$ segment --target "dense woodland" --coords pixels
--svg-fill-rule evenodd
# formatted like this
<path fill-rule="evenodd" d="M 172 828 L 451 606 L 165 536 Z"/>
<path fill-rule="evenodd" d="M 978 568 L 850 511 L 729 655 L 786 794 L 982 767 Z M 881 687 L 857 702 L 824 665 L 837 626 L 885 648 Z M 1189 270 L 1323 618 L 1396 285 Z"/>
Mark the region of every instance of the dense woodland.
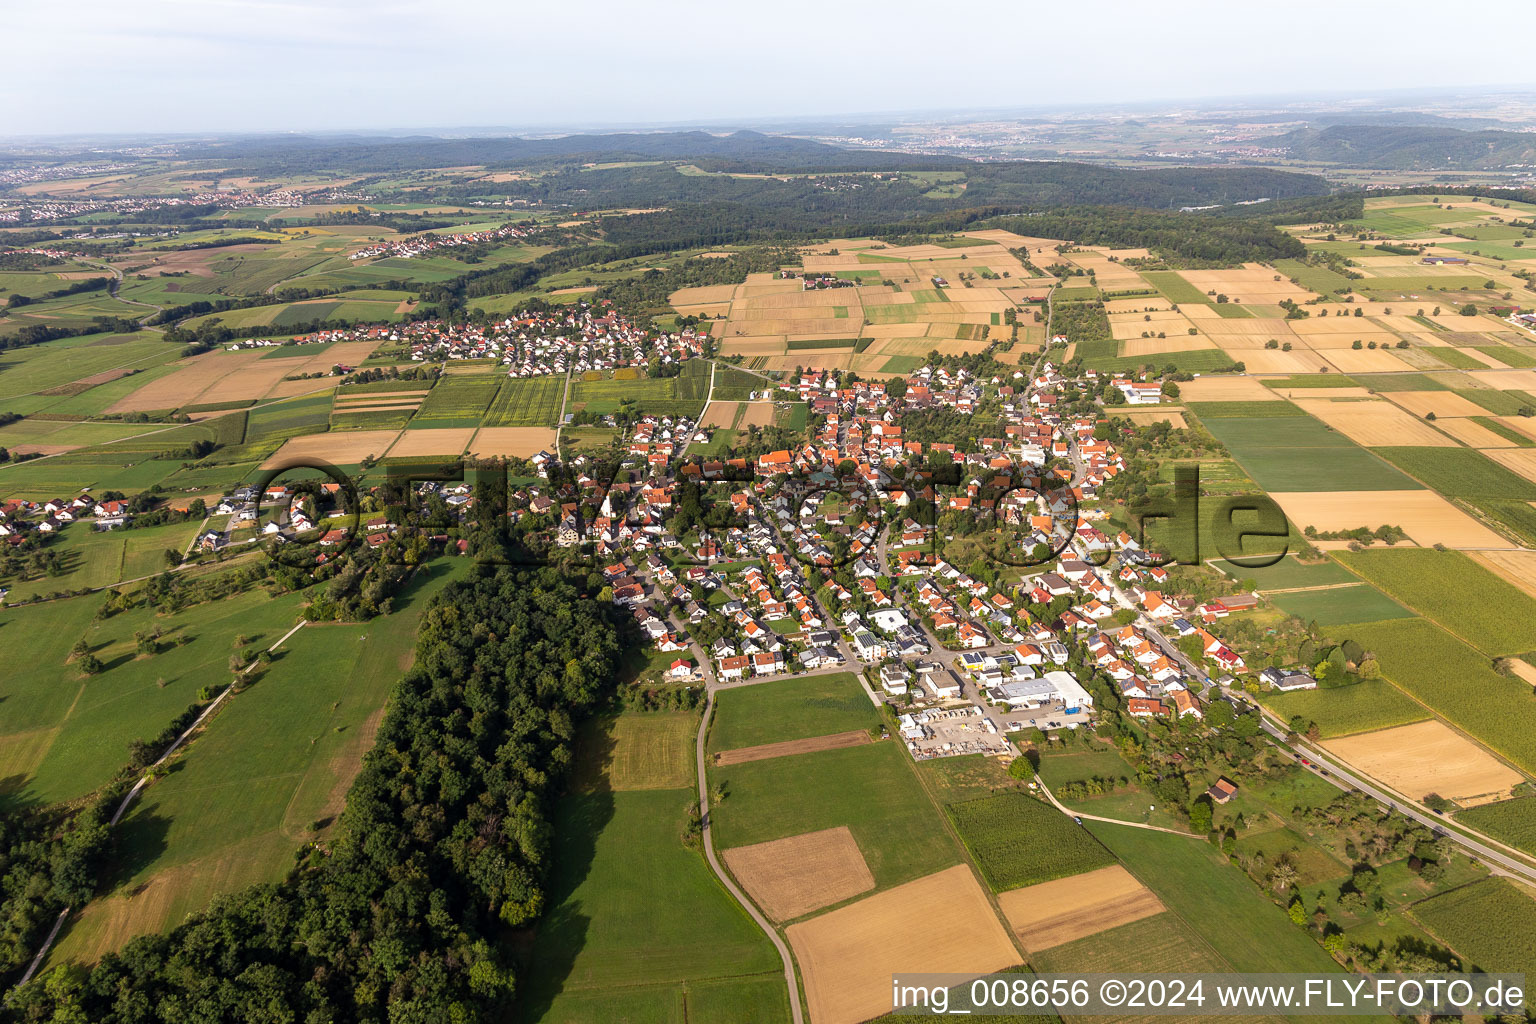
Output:
<path fill-rule="evenodd" d="M 286 881 L 227 896 L 168 935 L 141 936 L 87 973 L 61 969 L 23 991 L 0 1012 L 2 1021 L 188 1024 L 237 1020 L 367 1021 L 418 1024 L 503 1019 L 518 984 L 502 933 L 535 922 L 545 905 L 543 884 L 550 844 L 549 806 L 569 768 L 577 725 L 610 690 L 621 651 L 621 623 L 612 608 L 593 599 L 602 579 L 552 570 L 520 571 L 502 568 L 447 587 L 426 612 L 418 636 L 416 665 L 401 682 L 348 799 L 340 837 L 333 846 L 313 848 Z"/>

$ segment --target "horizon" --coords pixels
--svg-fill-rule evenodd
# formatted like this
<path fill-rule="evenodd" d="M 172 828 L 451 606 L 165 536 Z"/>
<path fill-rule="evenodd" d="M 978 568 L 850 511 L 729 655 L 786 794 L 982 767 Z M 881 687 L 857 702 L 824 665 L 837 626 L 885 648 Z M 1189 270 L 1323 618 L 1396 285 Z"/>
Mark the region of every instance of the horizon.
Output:
<path fill-rule="evenodd" d="M 1140 5 L 1113 2 L 1085 41 L 1072 11 L 1028 11 L 989 0 L 963 21 L 939 19 L 911 0 L 890 3 L 878 25 L 856 11 L 831 8 L 778 9 L 769 18 L 722 12 L 690 0 L 658 12 L 593 1 L 582 6 L 580 22 L 608 26 L 604 33 L 562 46 L 574 19 L 569 11 L 503 11 L 475 0 L 454 0 L 449 15 L 413 0 L 364 7 L 355 0 L 329 0 L 314 7 L 262 0 L 227 0 L 197 5 L 198 25 L 185 26 L 186 0 L 151 0 L 130 10 L 98 0 L 70 0 L 70 35 L 61 37 L 57 6 L 13 12 L 11 73 L 0 91 L 7 118 L 0 137 L 12 139 L 94 136 L 381 132 L 581 132 L 695 126 L 1037 112 L 1331 98 L 1340 103 L 1422 90 L 1423 66 L 1433 65 L 1435 82 L 1480 79 L 1438 90 L 1446 96 L 1536 89 L 1530 71 L 1516 61 L 1497 65 L 1475 49 L 1445 52 L 1440 32 L 1393 32 L 1393 67 L 1384 74 L 1369 47 L 1374 12 L 1307 0 L 1295 5 L 1294 22 L 1316 19 L 1330 39 L 1363 41 L 1369 60 L 1343 63 L 1328 44 L 1284 54 L 1229 45 L 1228 39 L 1263 40 L 1272 19 L 1203 0 L 1180 10 L 1178 20 Z M 918 18 L 935 60 L 926 82 L 902 51 Z M 1157 72 L 1153 82 L 1140 65 L 1112 59 L 1085 73 L 1086 45 L 1114 58 L 1131 49 L 1149 55 Z M 1397 24 L 1446 22 L 1443 12 L 1423 2 L 1399 9 Z M 977 25 L 991 25 L 1004 48 L 999 54 L 974 53 Z M 1514 3 L 1495 3 L 1479 20 L 1521 13 Z M 810 44 L 816 39 L 854 41 L 845 53 Z M 835 112 L 815 109 L 816 99 L 837 96 Z M 60 76 L 57 57 L 68 46 L 70 73 Z M 925 102 L 910 106 L 915 81 Z M 154 45 L 149 61 L 136 41 Z M 523 39 L 550 40 L 535 49 Z"/>

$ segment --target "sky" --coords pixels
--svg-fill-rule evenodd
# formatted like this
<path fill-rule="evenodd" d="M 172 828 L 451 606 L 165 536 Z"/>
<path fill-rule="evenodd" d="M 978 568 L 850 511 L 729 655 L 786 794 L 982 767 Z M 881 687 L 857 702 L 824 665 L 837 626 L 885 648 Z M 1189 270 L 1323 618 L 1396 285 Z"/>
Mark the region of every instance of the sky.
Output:
<path fill-rule="evenodd" d="M 1325 92 L 1377 93 L 1420 86 L 1493 87 L 1536 84 L 1536 67 L 1496 41 L 1500 23 L 1511 30 L 1530 22 L 1526 1 L 1491 0 L 1466 19 L 1425 0 L 1292 0 L 1284 4 L 1200 0 L 1066 3 L 978 0 L 958 4 L 881 0 L 758 3 L 610 0 L 147 0 L 54 0 L 9 6 L 0 43 L 0 136 L 84 133 L 387 130 L 488 126 L 547 129 L 740 121 L 862 113 L 1052 107 Z"/>

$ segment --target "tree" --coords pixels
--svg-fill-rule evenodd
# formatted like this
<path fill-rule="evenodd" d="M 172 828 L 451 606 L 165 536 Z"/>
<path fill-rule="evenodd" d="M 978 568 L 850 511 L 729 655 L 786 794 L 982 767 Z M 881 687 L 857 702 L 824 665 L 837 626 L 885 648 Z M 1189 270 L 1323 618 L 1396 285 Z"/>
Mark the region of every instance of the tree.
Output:
<path fill-rule="evenodd" d="M 181 553 L 171 548 L 166 548 L 163 553 L 164 561 L 168 568 L 174 568 L 178 566 L 182 563 L 182 557 Z"/>

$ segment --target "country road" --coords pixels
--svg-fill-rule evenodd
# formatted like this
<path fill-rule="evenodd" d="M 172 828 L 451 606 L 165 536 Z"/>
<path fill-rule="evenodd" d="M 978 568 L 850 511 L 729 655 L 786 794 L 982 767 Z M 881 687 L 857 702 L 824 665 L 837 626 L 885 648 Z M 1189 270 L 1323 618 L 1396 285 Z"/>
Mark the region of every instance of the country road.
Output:
<path fill-rule="evenodd" d="M 1294 745 L 1286 740 L 1287 733 L 1271 721 L 1267 709 L 1261 709 L 1263 729 L 1282 748 L 1298 752 L 1310 762 L 1308 769 L 1343 790 L 1355 789 L 1444 836 L 1486 864 L 1529 883 L 1536 883 L 1536 868 L 1488 845 L 1496 841 L 1484 836 L 1469 835 L 1462 825 L 1453 826 L 1442 818 L 1339 762 L 1336 758 L 1310 744 L 1298 740 Z"/>

